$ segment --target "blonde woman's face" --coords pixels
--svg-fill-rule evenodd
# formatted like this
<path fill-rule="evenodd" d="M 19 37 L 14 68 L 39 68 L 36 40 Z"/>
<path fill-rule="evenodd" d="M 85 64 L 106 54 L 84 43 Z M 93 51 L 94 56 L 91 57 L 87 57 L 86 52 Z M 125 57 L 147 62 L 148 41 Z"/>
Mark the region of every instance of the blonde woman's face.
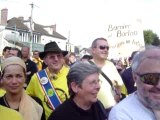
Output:
<path fill-rule="evenodd" d="M 10 65 L 6 67 L 4 71 L 4 74 L 2 80 L 3 85 L 7 93 L 13 94 L 17 94 L 22 92 L 23 86 L 25 82 L 26 76 L 25 78 L 25 74 L 23 69 L 24 68 L 19 65 Z"/>

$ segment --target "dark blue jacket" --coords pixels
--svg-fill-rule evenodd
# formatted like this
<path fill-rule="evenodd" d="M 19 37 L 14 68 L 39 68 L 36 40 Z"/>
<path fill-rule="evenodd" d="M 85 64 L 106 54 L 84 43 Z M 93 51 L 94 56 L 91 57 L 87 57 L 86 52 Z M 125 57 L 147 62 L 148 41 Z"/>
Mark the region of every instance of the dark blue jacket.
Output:
<path fill-rule="evenodd" d="M 132 76 L 132 70 L 130 66 L 128 69 L 127 67 L 126 71 L 125 69 L 121 75 L 123 81 L 126 87 L 128 94 L 130 94 L 134 92 L 135 91 L 136 91 L 135 83 Z"/>

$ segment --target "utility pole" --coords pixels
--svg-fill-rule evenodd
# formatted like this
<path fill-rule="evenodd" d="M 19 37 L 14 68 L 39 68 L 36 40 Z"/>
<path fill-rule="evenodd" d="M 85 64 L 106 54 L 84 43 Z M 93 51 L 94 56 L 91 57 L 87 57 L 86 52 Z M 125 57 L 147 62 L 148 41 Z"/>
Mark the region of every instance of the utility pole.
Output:
<path fill-rule="evenodd" d="M 67 51 L 71 52 L 70 47 L 70 31 L 68 31 L 68 36 L 67 47 Z"/>
<path fill-rule="evenodd" d="M 32 30 L 33 20 L 32 16 L 33 14 L 33 10 L 34 4 L 33 3 L 29 4 L 31 5 L 31 15 L 29 19 L 30 23 L 30 54 L 32 54 L 32 50 L 33 36 L 33 28 Z"/>
<path fill-rule="evenodd" d="M 14 30 L 14 47 L 16 47 L 16 33 L 17 35 L 16 31 L 17 33 L 16 25 L 15 23 Z"/>

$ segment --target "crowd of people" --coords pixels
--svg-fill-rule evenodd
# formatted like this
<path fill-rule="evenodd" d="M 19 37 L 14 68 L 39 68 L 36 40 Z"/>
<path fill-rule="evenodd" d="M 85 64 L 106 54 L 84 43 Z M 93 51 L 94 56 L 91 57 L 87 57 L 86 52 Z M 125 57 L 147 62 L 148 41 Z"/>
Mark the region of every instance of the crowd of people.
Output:
<path fill-rule="evenodd" d="M 79 59 L 77 58 L 75 53 L 71 53 L 67 51 L 62 50 L 55 41 L 45 44 L 44 51 L 33 51 L 33 57 L 30 56 L 30 49 L 28 46 L 24 46 L 20 49 L 15 47 L 10 47 L 6 46 L 3 50 L 3 57 L 1 60 L 0 95 L 0 115 L 3 120 L 13 119 L 18 120 L 96 120 L 143 120 L 141 119 L 150 120 L 160 120 L 160 85 L 159 81 L 160 77 L 160 47 L 150 46 L 140 51 L 134 51 L 129 59 L 129 65 L 125 58 L 125 63 L 120 59 L 116 61 L 108 59 L 109 49 L 109 45 L 107 39 L 103 38 L 96 38 L 91 45 L 91 55 L 85 55 Z M 6 115 L 10 113 L 10 117 Z"/>

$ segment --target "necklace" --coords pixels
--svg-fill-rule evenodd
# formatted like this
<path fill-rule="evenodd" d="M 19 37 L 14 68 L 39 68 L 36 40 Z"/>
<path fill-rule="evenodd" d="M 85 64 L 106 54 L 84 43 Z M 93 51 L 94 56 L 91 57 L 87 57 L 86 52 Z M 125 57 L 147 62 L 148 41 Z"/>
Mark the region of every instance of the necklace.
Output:
<path fill-rule="evenodd" d="M 6 106 L 10 108 L 11 108 L 5 96 L 4 95 L 3 99 L 5 103 Z M 18 108 L 17 108 L 13 110 L 19 111 L 19 105 Z"/>
<path fill-rule="evenodd" d="M 6 101 L 6 97 L 4 95 L 3 99 L 5 103 L 6 106 L 10 108 L 10 106 L 7 100 Z"/>

